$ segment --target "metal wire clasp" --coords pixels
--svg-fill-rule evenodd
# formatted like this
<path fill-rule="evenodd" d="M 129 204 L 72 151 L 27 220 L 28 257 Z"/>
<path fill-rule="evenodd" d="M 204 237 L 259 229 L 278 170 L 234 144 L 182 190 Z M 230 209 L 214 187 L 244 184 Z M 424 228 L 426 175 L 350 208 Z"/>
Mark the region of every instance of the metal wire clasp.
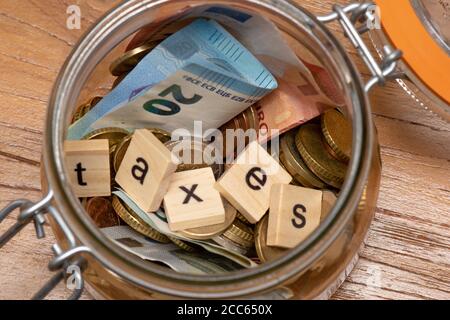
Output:
<path fill-rule="evenodd" d="M 363 60 L 370 70 L 372 74 L 372 78 L 365 84 L 365 91 L 369 92 L 374 85 L 378 84 L 382 86 L 389 80 L 399 76 L 395 73 L 397 62 L 401 57 L 403 53 L 399 50 L 394 50 L 391 45 L 387 45 L 383 48 L 384 52 L 384 57 L 380 65 L 378 64 L 361 37 L 362 34 L 370 30 L 369 25 L 374 25 L 373 20 L 375 18 L 371 9 L 377 6 L 372 2 L 365 2 L 363 3 L 356 3 L 350 4 L 344 7 L 337 5 L 333 5 L 333 12 L 327 15 L 318 17 L 319 21 L 326 23 L 338 20 L 342 27 L 346 36 L 349 38 L 352 44 L 358 51 Z M 360 28 L 356 27 L 356 23 L 360 23 Z"/>
<path fill-rule="evenodd" d="M 83 246 L 77 246 L 76 239 L 66 223 L 57 210 L 50 204 L 53 197 L 53 192 L 49 191 L 43 199 L 36 203 L 23 199 L 16 200 L 12 202 L 0 211 L 0 223 L 16 209 L 20 210 L 16 223 L 12 226 L 4 233 L 0 235 L 0 249 L 29 223 L 33 220 L 37 238 L 41 238 L 45 237 L 44 227 L 45 221 L 44 214 L 50 214 L 66 237 L 68 244 L 68 250 L 63 251 L 59 245 L 54 244 L 52 248 L 55 256 L 48 266 L 51 271 L 58 271 L 31 299 L 43 299 L 63 280 L 67 278 L 69 286 L 73 291 L 68 299 L 74 300 L 80 297 L 84 288 L 84 282 L 82 274 L 87 264 L 84 258 L 78 255 L 81 253 L 91 253 L 90 248 Z"/>

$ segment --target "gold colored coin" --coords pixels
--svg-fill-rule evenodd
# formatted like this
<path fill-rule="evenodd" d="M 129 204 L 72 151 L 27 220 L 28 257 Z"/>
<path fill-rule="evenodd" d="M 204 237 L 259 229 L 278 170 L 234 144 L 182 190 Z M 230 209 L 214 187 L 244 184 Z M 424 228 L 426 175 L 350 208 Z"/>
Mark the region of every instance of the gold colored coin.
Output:
<path fill-rule="evenodd" d="M 113 157 L 113 166 L 116 173 L 119 169 L 121 163 L 125 155 L 131 140 L 132 136 L 132 134 L 130 134 L 124 138 L 117 146 Z"/>
<path fill-rule="evenodd" d="M 168 243 L 170 242 L 167 236 L 164 235 L 154 229 L 146 223 L 129 208 L 121 201 L 121 199 L 114 195 L 112 197 L 112 204 L 113 208 L 123 221 L 136 231 L 156 241 L 163 243 Z"/>
<path fill-rule="evenodd" d="M 89 133 L 82 138 L 82 139 L 86 140 L 99 139 L 107 139 L 109 142 L 110 149 L 114 146 L 121 142 L 122 139 L 129 135 L 129 131 L 126 130 L 121 128 L 111 127 L 105 127 L 107 128 L 103 128 L 95 130 Z"/>
<path fill-rule="evenodd" d="M 111 201 L 105 197 L 93 197 L 85 201 L 84 207 L 86 211 L 93 220 L 96 225 L 100 228 L 112 227 L 113 226 L 120 226 L 120 220 L 114 209 L 113 209 Z"/>
<path fill-rule="evenodd" d="M 110 66 L 110 71 L 112 75 L 117 76 L 121 76 L 122 74 L 130 72 L 147 54 L 157 46 L 161 42 L 158 40 L 156 41 L 151 41 L 131 50 L 126 52 L 121 56 L 114 61 Z"/>
<path fill-rule="evenodd" d="M 272 261 L 277 259 L 287 252 L 288 249 L 281 248 L 277 247 L 267 246 L 267 237 L 268 223 L 269 217 L 267 213 L 257 224 L 255 230 L 255 246 L 257 254 L 261 262 L 265 262 Z"/>
<path fill-rule="evenodd" d="M 322 132 L 324 136 L 327 143 L 333 152 L 337 159 L 344 162 L 348 162 L 350 158 L 352 150 L 352 130 L 351 123 L 346 119 L 342 113 L 335 109 L 326 112 L 322 115 L 321 120 Z"/>
<path fill-rule="evenodd" d="M 79 120 L 96 105 L 102 98 L 103 97 L 97 96 L 90 99 L 90 100 L 83 104 L 78 107 L 73 115 L 71 123 L 73 123 Z"/>
<path fill-rule="evenodd" d="M 225 211 L 225 223 L 218 224 L 202 227 L 188 229 L 179 231 L 180 234 L 188 238 L 199 240 L 204 240 L 213 238 L 213 237 L 221 234 L 227 229 L 228 229 L 235 219 L 237 211 L 232 205 L 225 200 L 223 200 Z"/>
<path fill-rule="evenodd" d="M 205 152 L 205 149 L 209 147 L 206 143 L 194 140 L 190 144 L 183 141 L 169 141 L 164 144 L 170 151 L 174 151 L 174 153 L 181 160 L 181 164 L 178 165 L 177 172 L 192 170 L 208 167 L 212 168 L 215 178 L 217 179 L 223 174 L 224 168 L 223 164 L 215 163 L 215 157 L 209 152 Z M 190 157 L 184 157 L 184 151 L 191 151 Z M 177 154 L 173 149 L 181 143 L 184 145 L 177 147 Z"/>
<path fill-rule="evenodd" d="M 288 173 L 292 175 L 295 181 L 306 187 L 320 188 L 321 189 L 326 188 L 326 184 L 319 179 L 308 167 L 303 160 L 295 145 L 295 132 L 292 130 L 282 136 L 280 140 L 280 162 L 286 169 Z"/>
<path fill-rule="evenodd" d="M 173 237 L 168 237 L 175 245 L 184 250 L 188 252 L 193 252 L 197 251 L 197 249 L 186 242 Z"/>
<path fill-rule="evenodd" d="M 252 248 L 245 247 L 227 238 L 222 234 L 223 235 L 216 236 L 212 238 L 212 240 L 223 247 L 227 249 L 245 256 L 249 254 L 250 253 Z"/>
<path fill-rule="evenodd" d="M 342 185 L 344 181 L 345 175 L 347 169 L 346 165 L 332 157 L 326 150 L 322 140 L 322 134 L 320 126 L 315 124 L 306 124 L 301 126 L 296 136 L 296 146 L 306 164 L 311 171 L 323 181 L 329 185 L 339 189 Z"/>
<path fill-rule="evenodd" d="M 243 223 L 237 218 L 231 225 L 223 234 L 223 236 L 236 243 L 237 243 L 243 247 L 248 248 L 253 247 L 254 243 L 254 234 L 252 229 L 248 226 Z"/>
<path fill-rule="evenodd" d="M 130 143 L 132 137 L 132 133 L 130 133 L 120 141 L 115 150 L 115 152 L 113 156 L 113 166 L 115 171 L 117 172 L 124 157 Z M 163 143 L 167 142 L 171 139 L 170 135 L 171 134 L 166 131 L 161 129 L 155 128 L 151 128 L 147 129 L 150 130 L 155 136 L 157 138 Z"/>
<path fill-rule="evenodd" d="M 259 123 L 257 113 L 254 107 L 249 107 L 245 112 L 248 119 L 250 129 L 255 129 L 255 130 L 259 128 Z"/>
<path fill-rule="evenodd" d="M 114 155 L 116 151 L 118 145 L 122 139 L 126 137 L 130 133 L 126 130 L 121 128 L 110 127 L 106 127 L 108 128 L 103 128 L 95 130 L 89 133 L 82 138 L 86 140 L 99 139 L 107 139 L 109 143 L 109 150 L 111 178 L 111 186 L 115 185 L 115 174 L 116 172 L 114 168 Z"/>
<path fill-rule="evenodd" d="M 236 217 L 238 219 L 244 223 L 248 225 L 252 224 L 239 212 L 237 212 Z"/>

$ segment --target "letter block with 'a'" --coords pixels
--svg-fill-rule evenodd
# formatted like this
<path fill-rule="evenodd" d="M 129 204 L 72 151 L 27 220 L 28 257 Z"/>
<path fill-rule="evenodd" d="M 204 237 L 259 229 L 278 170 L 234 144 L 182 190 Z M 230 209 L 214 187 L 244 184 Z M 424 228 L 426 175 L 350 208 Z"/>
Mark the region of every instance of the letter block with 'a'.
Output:
<path fill-rule="evenodd" d="M 217 182 L 215 187 L 221 194 L 225 198 L 251 223 L 257 223 L 263 216 L 269 207 L 269 196 L 272 185 L 276 183 L 283 183 L 288 184 L 293 179 L 266 150 L 256 141 L 249 144 L 245 150 L 241 153 L 233 164 Z"/>
<path fill-rule="evenodd" d="M 175 231 L 206 226 L 223 223 L 225 220 L 225 212 L 223 203 L 220 195 L 218 191 L 213 188 L 216 181 L 211 167 L 174 173 L 171 178 L 171 181 L 167 193 L 164 198 L 164 207 L 170 230 Z"/>
<path fill-rule="evenodd" d="M 170 176 L 176 171 L 179 161 L 148 129 L 138 129 L 134 133 L 128 148 L 125 154 L 115 178 L 116 181 L 139 207 L 147 212 L 152 212 L 159 209 L 170 182 Z"/>
<path fill-rule="evenodd" d="M 322 191 L 313 189 L 290 185 L 277 184 L 272 187 L 270 198 L 270 202 L 269 217 L 267 235 L 267 245 L 288 248 L 293 248 L 306 238 L 320 223 L 322 200 Z"/>
<path fill-rule="evenodd" d="M 84 197 L 107 196 L 111 195 L 110 170 L 109 145 L 108 140 L 104 139 L 100 140 L 68 140 L 64 142 L 65 160 L 71 184 L 77 197 Z"/>

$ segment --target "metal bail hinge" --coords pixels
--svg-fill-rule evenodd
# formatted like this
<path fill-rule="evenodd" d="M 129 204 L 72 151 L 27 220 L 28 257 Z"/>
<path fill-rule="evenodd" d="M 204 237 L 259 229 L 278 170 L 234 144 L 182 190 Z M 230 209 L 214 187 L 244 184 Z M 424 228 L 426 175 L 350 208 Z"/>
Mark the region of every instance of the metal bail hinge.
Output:
<path fill-rule="evenodd" d="M 374 28 L 380 28 L 380 24 L 377 6 L 372 2 L 365 2 L 363 3 L 354 3 L 344 7 L 337 5 L 333 5 L 333 12 L 327 15 L 318 17 L 319 21 L 326 23 L 338 20 L 342 27 L 346 36 L 349 38 L 352 44 L 358 51 L 363 60 L 368 67 L 372 74 L 372 78 L 365 84 L 365 91 L 369 92 L 374 85 L 378 84 L 383 86 L 387 80 L 393 79 L 398 77 L 395 71 L 397 66 L 397 62 L 401 57 L 403 53 L 399 50 L 394 50 L 390 45 L 386 45 L 383 49 L 384 53 L 382 62 L 379 65 L 361 37 L 362 34 Z"/>
<path fill-rule="evenodd" d="M 65 278 L 67 287 L 74 291 L 68 299 L 78 299 L 82 294 L 84 287 L 84 281 L 81 273 L 85 270 L 87 264 L 85 259 L 79 256 L 80 253 L 91 253 L 90 249 L 84 246 L 77 246 L 75 238 L 73 234 L 61 216 L 54 207 L 50 205 L 54 193 L 50 191 L 41 201 L 34 203 L 28 200 L 24 199 L 15 200 L 0 211 L 0 223 L 16 209 L 20 210 L 16 223 L 12 226 L 4 233 L 0 235 L 0 249 L 30 222 L 34 222 L 37 238 L 41 238 L 45 237 L 44 226 L 45 221 L 44 214 L 49 213 L 61 229 L 67 239 L 68 245 L 68 250 L 64 251 L 56 244 L 52 247 L 55 257 L 49 264 L 50 271 L 57 271 L 55 275 L 34 295 L 32 299 L 43 299 Z"/>

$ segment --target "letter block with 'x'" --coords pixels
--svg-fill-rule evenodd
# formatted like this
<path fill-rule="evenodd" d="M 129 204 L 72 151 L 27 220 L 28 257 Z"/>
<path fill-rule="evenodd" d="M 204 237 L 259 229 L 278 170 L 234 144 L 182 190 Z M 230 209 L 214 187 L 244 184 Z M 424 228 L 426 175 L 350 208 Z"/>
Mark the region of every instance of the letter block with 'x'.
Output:
<path fill-rule="evenodd" d="M 273 184 L 278 183 L 289 184 L 292 178 L 266 150 L 256 141 L 248 145 L 246 149 L 241 153 L 233 164 L 217 182 L 215 187 L 221 194 L 225 198 L 251 223 L 257 223 L 263 216 L 269 208 L 269 197 L 271 188 Z"/>
<path fill-rule="evenodd" d="M 225 212 L 222 200 L 218 191 L 214 189 L 215 179 L 212 169 L 209 167 L 187 171 L 177 172 L 172 175 L 169 187 L 164 199 L 164 207 L 170 230 L 175 231 L 206 226 L 223 223 L 225 220 Z"/>
<path fill-rule="evenodd" d="M 148 129 L 139 129 L 135 131 L 115 178 L 116 181 L 141 209 L 147 212 L 153 212 L 160 208 L 165 193 L 170 183 L 170 176 L 176 171 L 179 161 Z"/>

